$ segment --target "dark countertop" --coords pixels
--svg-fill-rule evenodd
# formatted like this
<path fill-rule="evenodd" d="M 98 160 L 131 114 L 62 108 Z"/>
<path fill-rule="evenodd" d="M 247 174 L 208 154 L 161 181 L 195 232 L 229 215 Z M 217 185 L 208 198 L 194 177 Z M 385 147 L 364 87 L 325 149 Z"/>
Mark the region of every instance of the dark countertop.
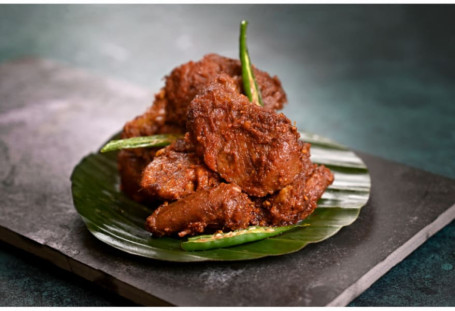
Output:
<path fill-rule="evenodd" d="M 0 41 L 0 61 L 30 55 L 52 59 L 130 82 L 157 92 L 163 83 L 161 78 L 177 65 L 211 52 L 237 57 L 238 22 L 244 18 L 250 21 L 249 48 L 253 62 L 260 68 L 279 76 L 288 95 L 289 104 L 284 111 L 300 128 L 332 138 L 352 148 L 455 179 L 455 127 L 452 122 L 455 115 L 455 61 L 454 6 L 390 5 L 282 5 L 110 5 L 0 5 L 0 36 L 8 39 Z M 455 226 L 452 222 L 350 304 L 355 306 L 372 305 L 455 305 L 453 285 L 455 278 Z M 0 245 L 0 305 L 18 306 L 23 305 L 126 305 L 130 303 L 109 294 L 91 284 L 6 245 Z M 0 99 L 0 113 L 15 109 Z M 396 287 L 397 280 L 409 279 L 405 286 Z M 2 177 L 6 170 L 0 167 Z"/>

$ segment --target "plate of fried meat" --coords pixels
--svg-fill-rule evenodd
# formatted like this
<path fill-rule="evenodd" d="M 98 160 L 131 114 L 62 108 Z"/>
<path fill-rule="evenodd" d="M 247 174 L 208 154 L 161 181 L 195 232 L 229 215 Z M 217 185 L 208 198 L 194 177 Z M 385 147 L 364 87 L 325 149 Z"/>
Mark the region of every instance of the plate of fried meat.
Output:
<path fill-rule="evenodd" d="M 246 260 L 291 253 L 300 250 L 310 243 L 320 242 L 334 235 L 343 227 L 353 223 L 368 200 L 370 191 L 370 176 L 364 162 L 351 150 L 329 139 L 299 130 L 290 118 L 279 112 L 287 102 L 286 94 L 279 79 L 253 66 L 246 45 L 246 24 L 245 20 L 241 23 L 239 60 L 209 53 L 197 61 L 191 61 L 176 67 L 165 78 L 165 85 L 155 96 L 153 103 L 146 112 L 127 122 L 120 133 L 113 135 L 99 151 L 88 155 L 76 166 L 71 177 L 73 197 L 76 209 L 93 235 L 100 240 L 125 252 L 155 259 L 182 262 L 205 261 Z"/>

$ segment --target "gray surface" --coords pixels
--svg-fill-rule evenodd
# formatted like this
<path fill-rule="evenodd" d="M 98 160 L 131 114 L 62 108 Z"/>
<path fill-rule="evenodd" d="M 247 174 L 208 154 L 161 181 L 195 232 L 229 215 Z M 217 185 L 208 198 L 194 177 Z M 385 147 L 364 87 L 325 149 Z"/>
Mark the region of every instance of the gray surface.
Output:
<path fill-rule="evenodd" d="M 114 294 L 109 290 L 107 290 L 70 272 L 55 267 L 55 265 L 49 262 L 32 255 L 18 248 L 0 242 L 0 250 L 5 253 L 0 258 L 0 306 L 13 306 L 29 307 L 50 306 L 49 301 L 53 301 L 52 307 L 79 306 L 130 306 L 134 305 L 131 301 Z M 21 289 L 26 288 L 26 295 Z M 21 301 L 20 305 L 17 301 Z"/>
<path fill-rule="evenodd" d="M 238 22 L 244 17 L 250 21 L 248 40 L 253 62 L 261 68 L 280 77 L 290 100 L 284 112 L 295 120 L 300 129 L 324 135 L 355 149 L 455 179 L 455 129 L 454 125 L 455 105 L 455 36 L 455 5 L 231 5 L 0 5 L 0 61 L 31 55 L 58 60 L 76 67 L 87 68 L 103 76 L 112 76 L 137 84 L 154 92 L 162 85 L 162 77 L 179 63 L 197 59 L 207 52 L 217 52 L 237 57 Z M 455 260 L 455 222 L 452 223 L 394 268 L 351 304 L 359 306 L 454 306 Z M 0 301 L 12 305 L 61 305 L 45 291 L 49 287 L 63 297 L 71 290 L 72 305 L 97 305 L 105 303 L 93 296 L 90 289 L 82 286 L 79 291 L 72 291 L 74 282 L 59 273 L 59 269 L 49 270 L 61 282 L 53 282 L 49 277 L 37 280 L 34 270 L 47 267 L 31 260 L 32 264 L 14 267 L 0 264 Z M 0 247 L 0 260 L 20 260 L 19 253 Z M 8 104 L 0 98 L 0 109 Z"/>
<path fill-rule="evenodd" d="M 139 303 L 189 305 L 311 305 L 344 304 L 360 293 L 372 282 L 431 235 L 454 218 L 455 181 L 364 154 L 360 154 L 370 168 L 373 186 L 371 199 L 356 222 L 325 242 L 309 246 L 296 254 L 247 262 L 186 264 L 168 263 L 135 257 L 108 247 L 91 236 L 72 206 L 69 178 L 72 168 L 86 154 L 94 151 L 127 120 L 144 110 L 152 98 L 151 94 L 128 84 L 97 77 L 85 72 L 68 68 L 49 62 L 30 59 L 0 65 L 0 77 L 9 77 L 0 84 L 0 97 L 4 103 L 0 120 L 1 143 L 0 148 L 0 196 L 2 200 L 2 212 L 0 216 L 0 239 L 37 254 L 64 268 L 117 292 Z M 438 218 L 444 211 L 446 216 Z"/>

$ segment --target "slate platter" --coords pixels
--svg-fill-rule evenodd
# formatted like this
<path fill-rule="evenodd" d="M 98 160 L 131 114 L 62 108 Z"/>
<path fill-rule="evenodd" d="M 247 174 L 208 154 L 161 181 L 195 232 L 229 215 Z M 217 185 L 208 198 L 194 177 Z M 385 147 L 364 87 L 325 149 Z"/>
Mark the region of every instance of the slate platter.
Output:
<path fill-rule="evenodd" d="M 115 81 L 49 61 L 34 59 L 24 59 L 0 64 L 0 193 L 1 201 L 0 226 L 0 239 L 50 261 L 60 267 L 92 281 L 140 304 L 150 305 L 269 306 L 299 306 L 346 305 L 431 236 L 455 218 L 455 181 L 419 170 L 362 153 L 358 153 L 369 167 L 372 180 L 371 199 L 356 222 L 322 243 L 311 245 L 294 254 L 251 261 L 222 263 L 171 263 L 142 258 L 124 253 L 99 242 L 88 231 L 72 205 L 69 177 L 73 168 L 84 155 L 94 151 L 127 120 L 144 111 L 152 99 L 152 93 L 123 82 Z"/>

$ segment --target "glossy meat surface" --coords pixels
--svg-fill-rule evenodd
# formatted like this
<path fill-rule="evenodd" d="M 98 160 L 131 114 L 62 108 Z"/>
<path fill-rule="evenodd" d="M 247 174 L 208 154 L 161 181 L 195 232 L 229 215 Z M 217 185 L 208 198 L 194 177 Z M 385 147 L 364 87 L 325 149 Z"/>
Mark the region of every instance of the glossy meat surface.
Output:
<path fill-rule="evenodd" d="M 249 225 L 254 217 L 253 213 L 254 205 L 245 193 L 243 193 L 239 187 L 233 184 L 222 183 L 213 188 L 200 190 L 196 192 L 170 204 L 165 203 L 155 210 L 153 214 L 146 219 L 146 228 L 156 236 L 177 234 L 181 237 L 201 233 L 207 229 L 218 230 L 233 230 L 245 228 Z"/>
<path fill-rule="evenodd" d="M 272 110 L 250 104 L 246 96 L 239 93 L 234 80 L 226 75 L 220 75 L 214 82 L 192 101 L 188 111 L 187 128 L 191 140 L 196 147 L 197 154 L 203 158 L 206 165 L 227 181 L 238 184 L 243 191 L 250 195 L 260 197 L 274 192 L 291 183 L 302 168 L 302 148 L 297 130 L 283 114 L 278 114 Z"/>
<path fill-rule="evenodd" d="M 182 140 L 178 140 L 166 148 L 164 148 L 157 152 L 152 162 L 150 162 L 144 170 L 142 175 L 141 186 L 144 191 L 151 197 L 161 200 L 177 200 L 186 196 L 200 189 L 210 188 L 219 184 L 220 180 L 219 175 L 208 169 L 201 159 L 192 150 L 193 146 L 187 144 Z"/>

